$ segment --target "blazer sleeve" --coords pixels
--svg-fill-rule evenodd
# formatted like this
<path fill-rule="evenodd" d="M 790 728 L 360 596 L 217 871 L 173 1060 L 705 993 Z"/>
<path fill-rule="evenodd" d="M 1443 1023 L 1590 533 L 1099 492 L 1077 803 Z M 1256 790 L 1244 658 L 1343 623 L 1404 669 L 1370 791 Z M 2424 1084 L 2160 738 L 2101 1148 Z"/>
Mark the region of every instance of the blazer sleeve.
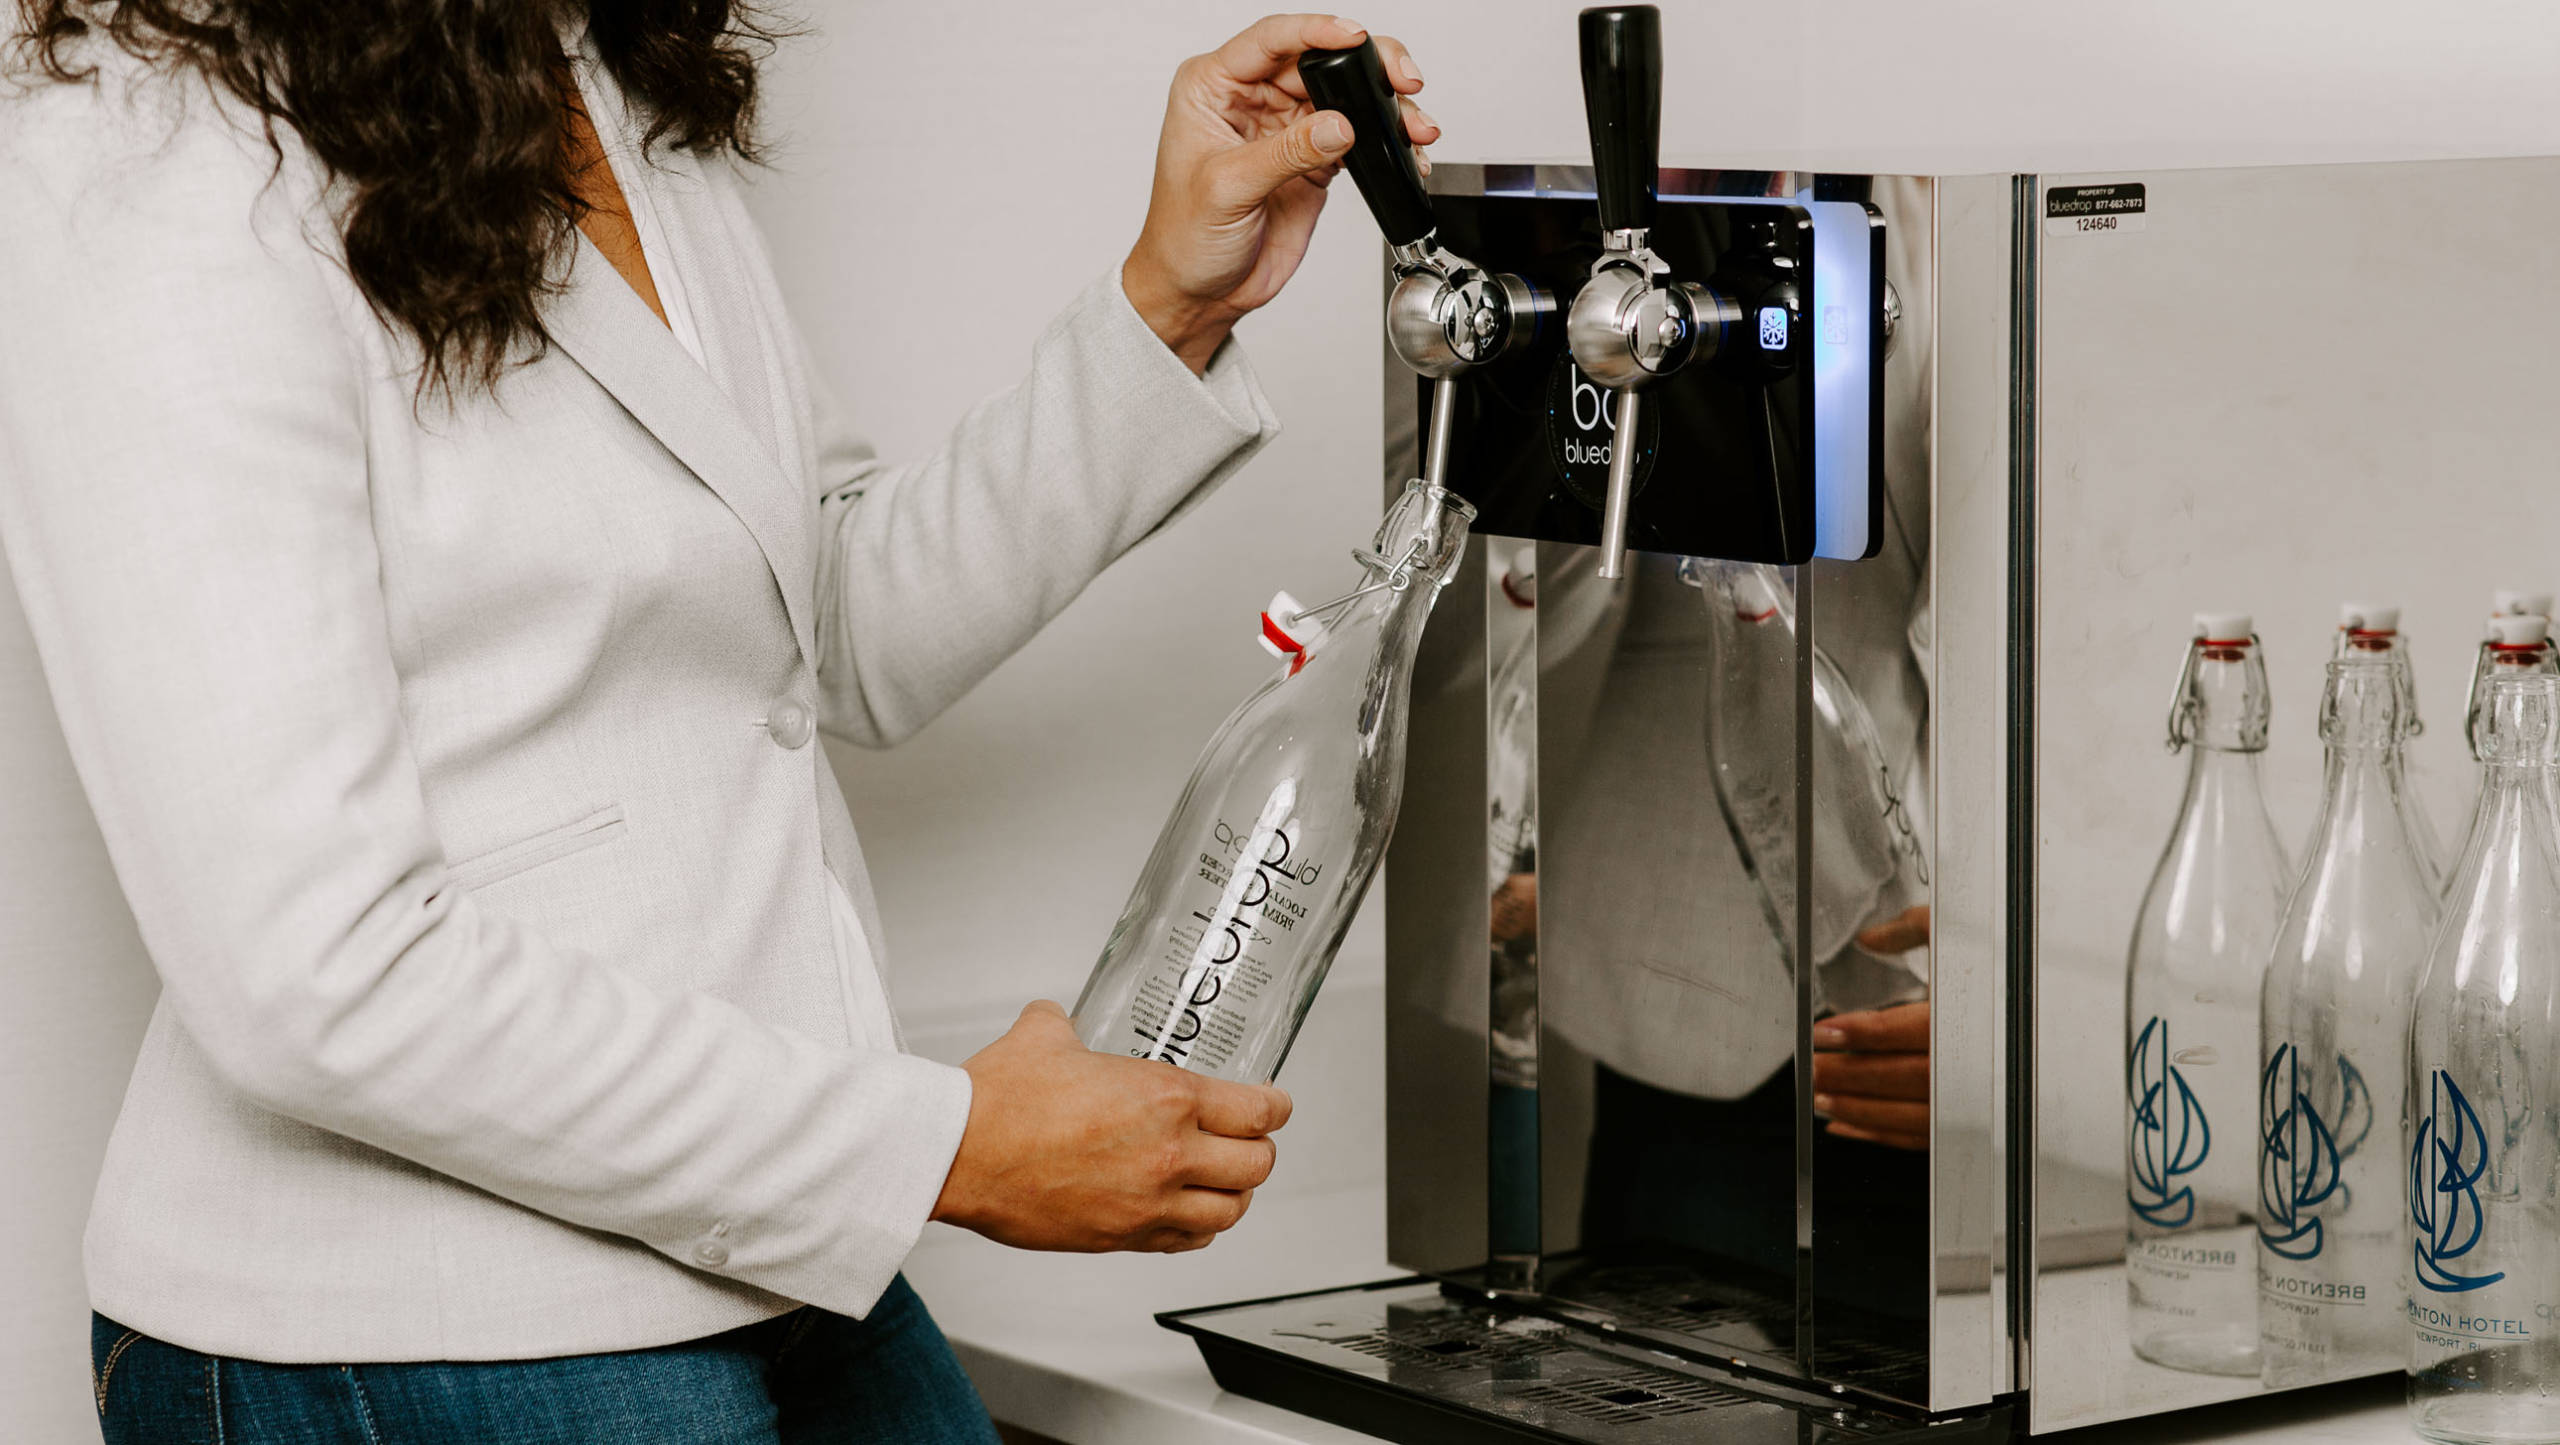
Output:
<path fill-rule="evenodd" d="M 4 544 L 70 747 L 176 1023 L 225 1082 L 259 1107 L 369 1144 L 570 1223 L 635 1239 L 685 1264 L 848 1314 L 865 1313 L 890 1282 L 937 1196 L 970 1105 L 967 1075 L 920 1059 L 834 1047 L 773 1027 L 708 994 L 663 992 L 484 911 L 450 885 L 404 726 L 368 497 L 366 392 L 389 368 L 353 290 L 305 235 L 307 208 L 262 141 L 199 109 L 176 129 L 58 86 L 0 129 L 0 524 Z"/>
<path fill-rule="evenodd" d="M 971 409 L 931 456 L 900 466 L 883 465 L 812 374 L 819 497 L 817 672 L 825 727 L 858 744 L 883 747 L 910 735 L 954 702 L 1069 604 L 1106 565 L 1212 491 L 1277 433 L 1278 422 L 1235 339 L 1222 344 L 1205 376 L 1195 376 L 1139 318 L 1121 290 L 1117 266 L 1087 287 L 1037 341 L 1025 379 Z"/>

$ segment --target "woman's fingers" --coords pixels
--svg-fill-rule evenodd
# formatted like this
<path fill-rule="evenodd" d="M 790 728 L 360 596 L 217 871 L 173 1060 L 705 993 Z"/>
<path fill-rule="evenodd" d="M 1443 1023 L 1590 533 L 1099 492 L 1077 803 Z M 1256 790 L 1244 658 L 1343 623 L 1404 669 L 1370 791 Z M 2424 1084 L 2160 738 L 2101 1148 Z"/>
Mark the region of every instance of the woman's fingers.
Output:
<path fill-rule="evenodd" d="M 1902 914 L 1861 931 L 1856 938 L 1857 945 L 1871 952 L 1881 954 L 1898 954 L 1923 946 L 1930 941 L 1931 910 L 1929 905 L 1918 905 L 1905 910 Z"/>
<path fill-rule="evenodd" d="M 1259 1139 L 1284 1127 L 1294 1107 L 1288 1093 L 1274 1086 L 1248 1085 L 1194 1074 L 1197 1086 L 1197 1126 L 1204 1132 L 1236 1139 Z"/>
<path fill-rule="evenodd" d="M 1286 77 L 1286 87 L 1303 100 L 1305 92 L 1294 71 L 1299 54 L 1311 49 L 1342 49 L 1355 46 L 1369 33 L 1357 24 L 1331 14 L 1270 14 L 1248 26 L 1205 57 L 1219 75 L 1243 83 L 1275 81 Z M 1389 76 L 1395 80 L 1397 72 L 1390 63 Z M 1419 87 L 1399 85 L 1398 90 Z"/>
<path fill-rule="evenodd" d="M 1251 1203 L 1253 1192 L 1196 1188 L 1183 1191 L 1168 1209 L 1165 1220 L 1168 1227 L 1187 1232 L 1215 1234 L 1231 1228 L 1243 1218 Z"/>
<path fill-rule="evenodd" d="M 1276 1147 L 1268 1138 L 1232 1138 L 1206 1132 L 1194 1134 L 1181 1180 L 1186 1185 L 1218 1190 L 1238 1191 L 1256 1188 L 1269 1177 L 1276 1162 Z"/>
<path fill-rule="evenodd" d="M 1834 1121 L 1826 1127 L 1826 1132 L 1840 1138 L 1863 1141 L 1908 1151 L 1925 1152 L 1930 1147 L 1926 1135 L 1870 1130 Z"/>
<path fill-rule="evenodd" d="M 1393 88 L 1401 94 L 1408 95 L 1419 91 L 1425 85 L 1422 76 L 1408 49 L 1400 40 L 1386 34 L 1375 34 L 1373 38 L 1387 76 Z"/>
<path fill-rule="evenodd" d="M 1399 97 L 1398 104 L 1408 139 L 1417 149 L 1437 141 L 1443 133 L 1435 120 L 1414 101 Z"/>
<path fill-rule="evenodd" d="M 1837 1014 L 1815 1022 L 1811 1033 L 1816 1049 L 1926 1052 L 1929 1046 L 1930 1006 L 1926 1001 L 1876 1010 Z"/>
<path fill-rule="evenodd" d="M 1870 1131 L 1926 1137 L 1930 1113 L 1925 1102 L 1870 1098 L 1861 1096 L 1815 1094 L 1814 1111 L 1834 1122 Z"/>
<path fill-rule="evenodd" d="M 1927 1055 L 1913 1053 L 1817 1053 L 1812 1070 L 1816 1094 L 1845 1095 L 1924 1101 L 1928 1098 L 1929 1072 Z"/>

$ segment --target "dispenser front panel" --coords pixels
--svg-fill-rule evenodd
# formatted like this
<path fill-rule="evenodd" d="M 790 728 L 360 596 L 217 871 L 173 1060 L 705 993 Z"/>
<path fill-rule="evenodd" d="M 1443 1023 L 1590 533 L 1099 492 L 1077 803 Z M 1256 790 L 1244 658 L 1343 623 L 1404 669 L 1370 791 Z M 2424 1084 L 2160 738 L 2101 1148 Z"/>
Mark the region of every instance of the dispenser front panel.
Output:
<path fill-rule="evenodd" d="M 1803 205 L 1666 195 L 1651 242 L 1679 278 L 1709 283 L 1735 306 L 1717 355 L 1649 385 L 1633 445 L 1639 449 L 1628 545 L 1644 551 L 1790 564 L 1810 559 L 1827 533 L 1835 549 L 1871 543 L 1866 376 L 1858 375 L 1858 427 L 1821 426 L 1817 405 L 1822 369 L 1859 368 L 1870 351 L 1850 343 L 1850 314 L 1862 323 L 1872 302 L 1865 256 L 1835 277 L 1818 268 L 1816 217 Z M 1450 484 L 1479 509 L 1479 533 L 1587 545 L 1597 542 L 1610 455 L 1618 445 L 1615 395 L 1583 375 L 1564 346 L 1561 317 L 1549 314 L 1528 346 L 1471 373 L 1458 399 Z M 1490 268 L 1523 275 L 1557 297 L 1573 296 L 1601 252 L 1596 217 L 1587 196 L 1442 194 L 1434 198 L 1445 244 Z M 1856 490 L 1855 517 L 1825 528 L 1817 510 L 1821 473 L 1842 472 Z M 1833 341 L 1825 343 L 1825 310 L 1832 311 Z M 1830 296 L 1826 283 L 1857 296 Z M 1825 447 L 1851 453 L 1834 461 Z"/>

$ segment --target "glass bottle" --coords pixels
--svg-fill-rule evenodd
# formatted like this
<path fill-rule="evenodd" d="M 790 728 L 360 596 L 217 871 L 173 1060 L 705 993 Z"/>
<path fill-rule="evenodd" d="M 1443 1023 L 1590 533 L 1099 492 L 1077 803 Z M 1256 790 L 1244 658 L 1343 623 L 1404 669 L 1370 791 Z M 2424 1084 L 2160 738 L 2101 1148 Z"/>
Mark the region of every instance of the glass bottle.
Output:
<path fill-rule="evenodd" d="M 2168 1368 L 2253 1377 L 2261 1370 L 2253 1271 L 2256 1180 L 2249 1130 L 2255 1114 L 2260 986 L 2285 903 L 2290 873 L 2264 800 L 2258 762 L 2268 740 L 2269 692 L 2259 644 L 2246 615 L 2204 614 L 2197 617 L 2169 720 L 2169 747 L 2193 749 L 2180 812 L 2144 896 L 2128 953 L 2126 1036 L 2129 1331 L 2137 1355 Z"/>
<path fill-rule="evenodd" d="M 2387 653 L 2354 651 L 2330 662 L 2319 724 L 2327 755 L 2324 794 L 2305 865 L 2285 910 L 2262 987 L 2260 1009 L 2257 1259 L 2259 1336 L 2264 1382 L 2281 1387 L 2376 1373 L 2402 1364 L 2406 1346 L 2399 1296 L 2403 1159 L 2399 1139 L 2409 1004 L 2438 916 L 2438 889 L 2422 868 L 2396 764 L 2408 732 L 2403 674 Z"/>
<path fill-rule="evenodd" d="M 2397 669 L 2401 690 L 2400 702 L 2406 737 L 2414 738 L 2424 734 L 2407 635 L 2400 628 L 2400 607 L 2353 603 L 2344 605 L 2332 657 L 2386 656 Z M 2446 854 L 2433 819 L 2409 776 L 2412 763 L 2407 748 L 2393 751 L 2391 762 L 2396 788 L 2423 873 L 2432 889 L 2441 894 L 2446 874 Z"/>
<path fill-rule="evenodd" d="M 2478 726 L 2485 684 L 2495 667 L 2501 642 L 2502 618 L 2536 617 L 2547 620 L 2553 615 L 2554 595 L 2502 589 L 2493 592 L 2493 606 L 2475 655 L 2473 671 L 2466 697 L 2465 739 L 2475 758 L 2479 756 Z M 2506 646 L 2522 645 L 2511 641 Z"/>
<path fill-rule="evenodd" d="M 1206 745 L 1078 1001 L 1073 1017 L 1080 1037 L 1092 1048 L 1154 1058 L 1224 1078 L 1260 1083 L 1276 1076 L 1380 861 L 1401 800 L 1413 659 L 1428 614 L 1462 550 L 1474 510 L 1454 494 L 1416 479 L 1388 512 L 1369 551 L 1356 554 L 1373 575 L 1367 587 L 1296 618 L 1266 618 L 1265 633 L 1283 638 L 1288 664 L 1232 712 Z M 1330 615 L 1319 631 L 1304 623 Z"/>
<path fill-rule="evenodd" d="M 2495 672 L 2484 685 L 2479 716 L 2485 785 L 2439 929 L 2417 987 L 2409 1034 L 2407 1147 L 2409 1403 L 2416 1432 L 2431 1440 L 2481 1445 L 2560 1441 L 2560 1181 L 2560 1055 L 2555 1055 L 2554 1012 L 2560 1005 L 2560 817 L 2560 677 L 2518 668 Z"/>
<path fill-rule="evenodd" d="M 1708 680 L 1708 747 L 1720 809 L 1755 886 L 1772 931 L 1791 958 L 1796 919 L 1796 621 L 1786 576 L 1767 564 L 1693 558 L 1684 563 L 1684 577 L 1702 588 L 1716 649 Z M 1869 711 L 1831 659 L 1816 645 L 1811 659 L 1813 720 L 1811 956 L 1818 964 L 1840 955 L 1861 928 L 1901 909 L 1900 873 L 1923 868 L 1907 812 L 1894 792 L 1890 767 Z"/>

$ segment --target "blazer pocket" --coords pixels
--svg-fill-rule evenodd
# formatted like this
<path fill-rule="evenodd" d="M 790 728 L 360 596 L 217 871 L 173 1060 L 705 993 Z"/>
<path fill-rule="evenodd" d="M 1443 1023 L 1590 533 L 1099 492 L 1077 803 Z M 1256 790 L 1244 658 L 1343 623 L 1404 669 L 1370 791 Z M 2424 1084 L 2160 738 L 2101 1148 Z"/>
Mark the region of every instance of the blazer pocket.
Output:
<path fill-rule="evenodd" d="M 451 886 L 465 892 L 483 888 L 546 864 L 609 842 L 627 829 L 622 805 L 612 804 L 565 824 L 447 866 Z"/>

